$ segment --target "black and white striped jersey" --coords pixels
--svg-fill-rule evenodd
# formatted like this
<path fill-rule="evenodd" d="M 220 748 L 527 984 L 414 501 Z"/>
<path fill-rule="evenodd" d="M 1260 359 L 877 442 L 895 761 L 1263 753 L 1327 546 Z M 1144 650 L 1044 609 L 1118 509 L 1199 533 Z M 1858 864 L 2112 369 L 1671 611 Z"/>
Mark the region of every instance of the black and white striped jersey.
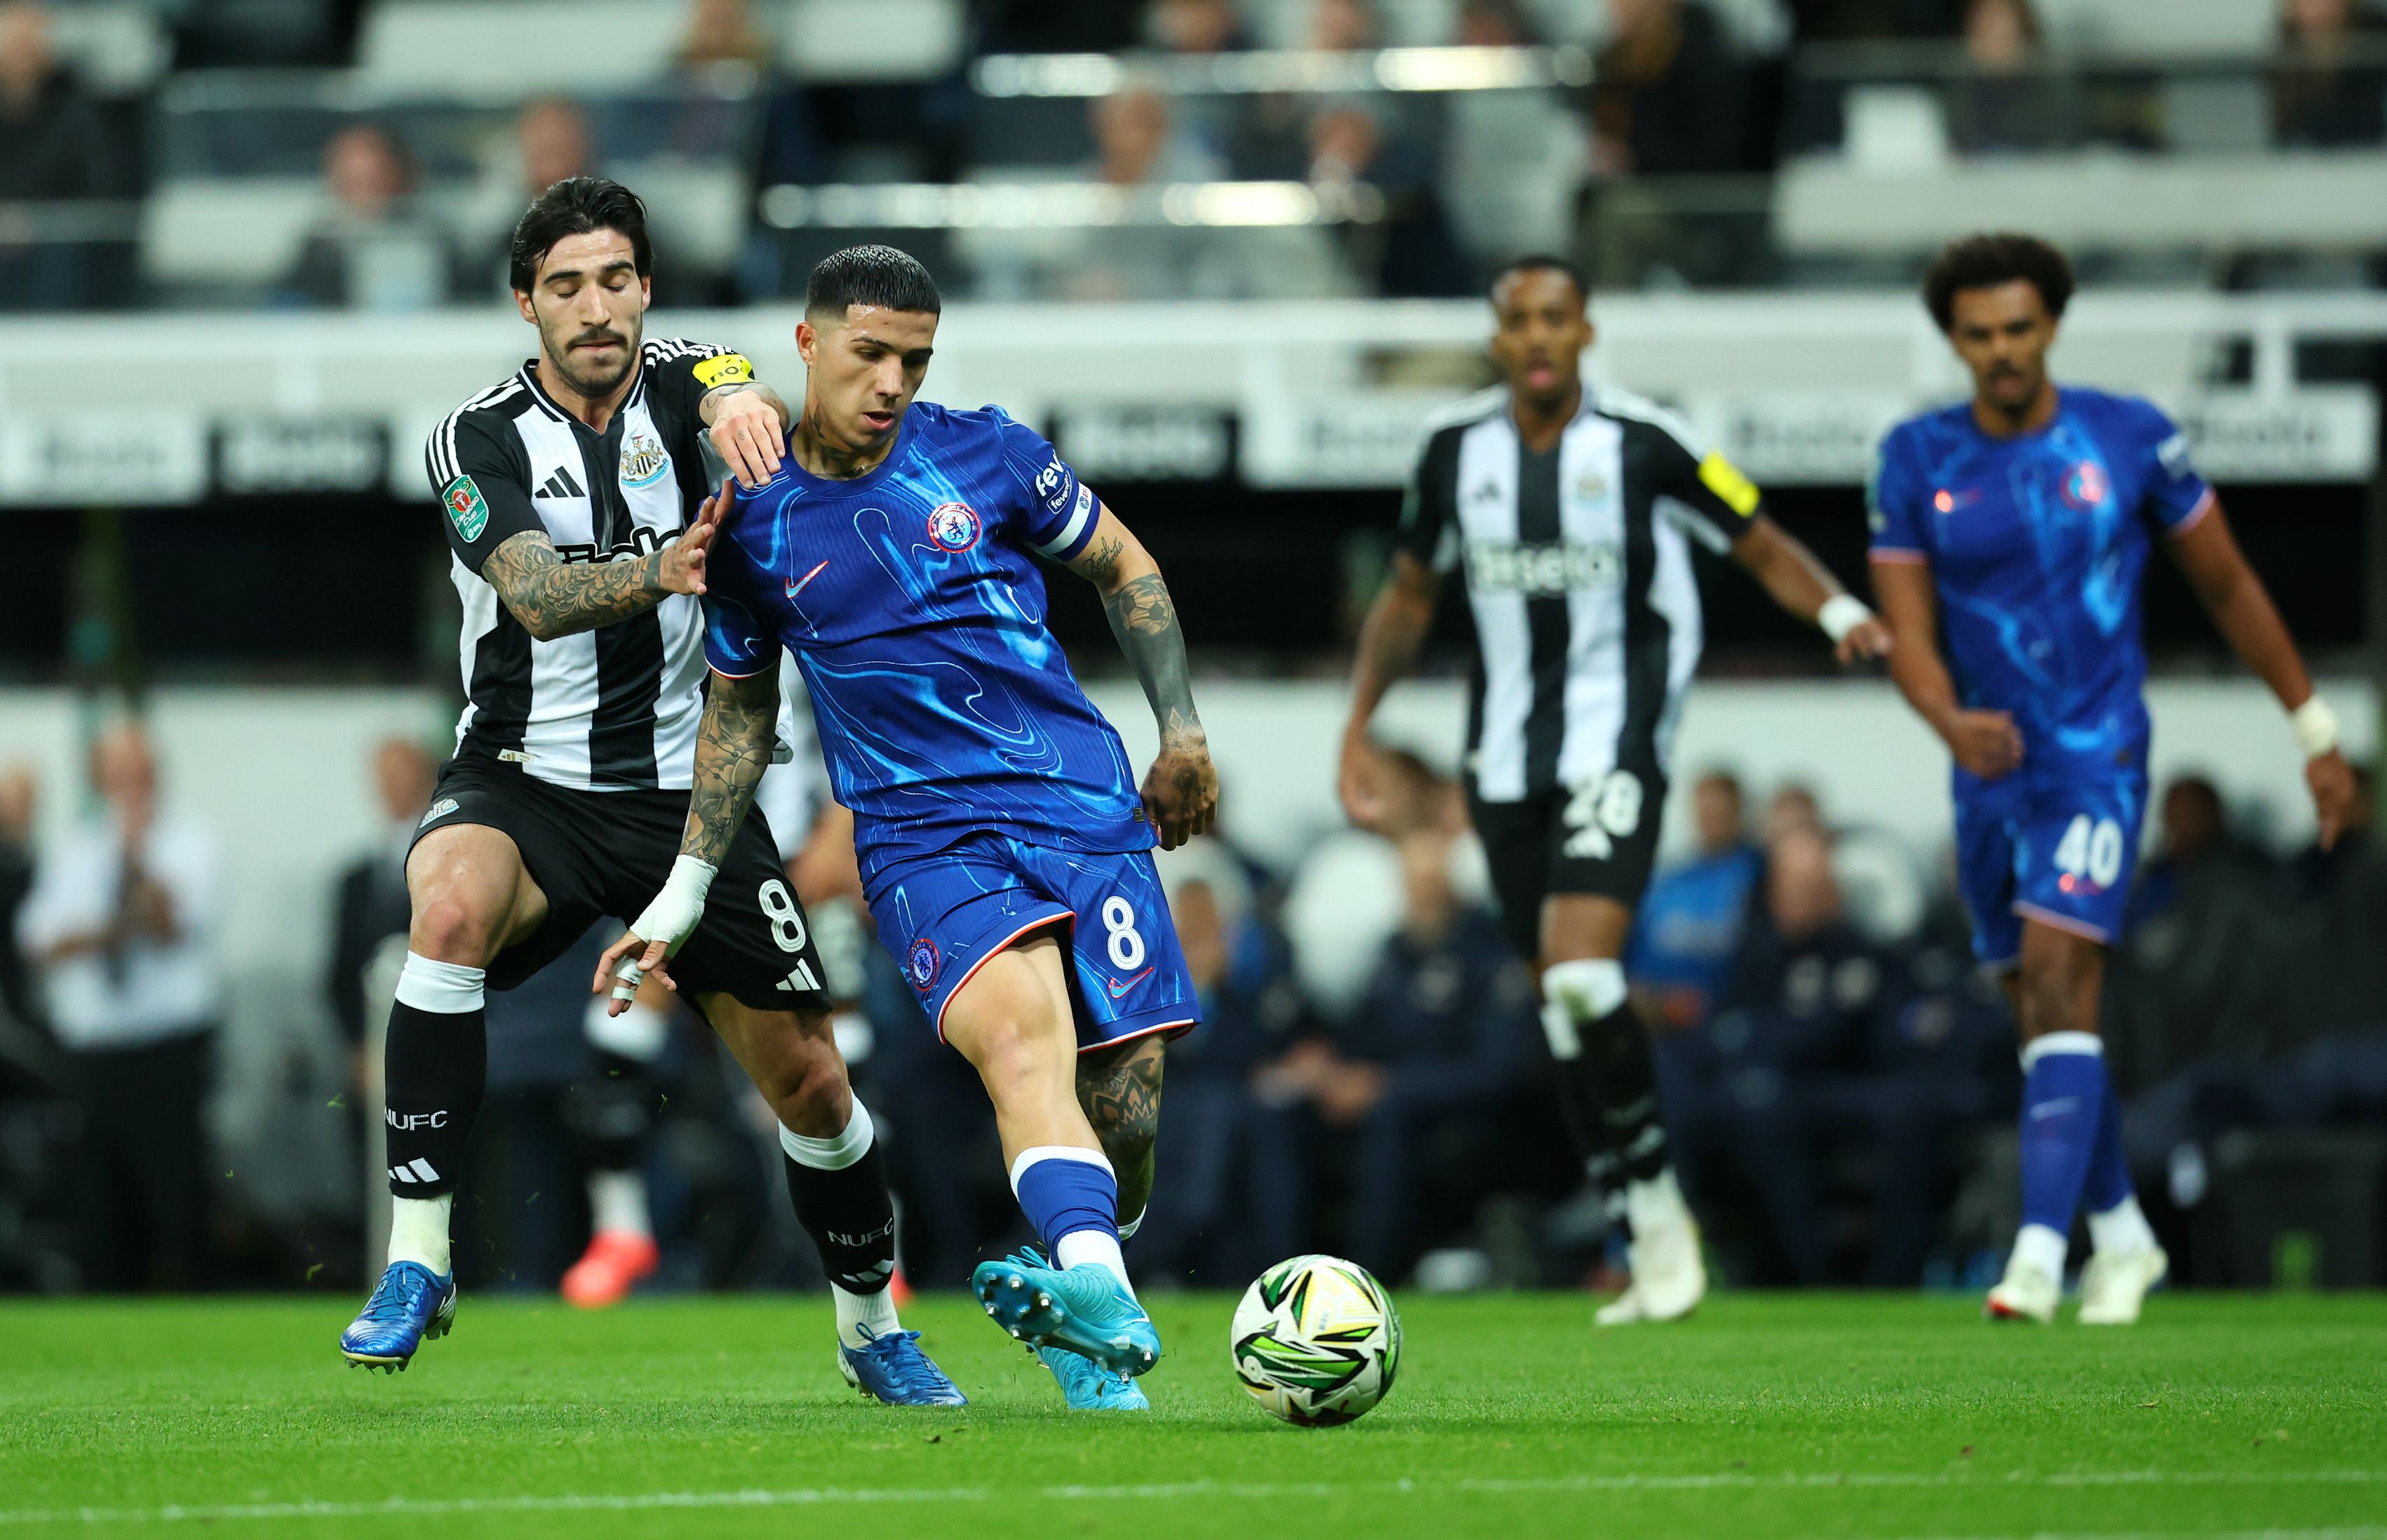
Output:
<path fill-rule="evenodd" d="M 1701 643 L 1701 613 L 1686 537 L 1724 550 L 1745 532 L 1760 500 L 1757 489 L 1720 455 L 1706 451 L 1676 415 L 1630 393 L 1585 385 L 1582 404 L 1553 448 L 1537 454 L 1522 446 L 1505 387 L 1461 401 L 1432 420 L 1402 513 L 1399 545 L 1442 573 L 1463 565 L 1480 646 L 1471 690 L 1467 769 L 1482 800 L 1512 802 L 1559 787 L 1580 788 L 1621 766 L 1663 768 Z"/>
<path fill-rule="evenodd" d="M 545 530 L 567 563 L 641 557 L 676 536 L 708 488 L 699 404 L 707 390 L 752 378 L 744 357 L 712 345 L 649 338 L 641 346 L 638 379 L 601 435 L 574 418 L 547 396 L 530 362 L 502 383 L 468 399 L 436 428 L 425 448 L 429 479 L 441 501 L 451 550 L 451 575 L 464 605 L 459 658 L 467 701 L 458 726 L 457 749 L 519 763 L 534 776 L 560 786 L 598 790 L 689 788 L 705 668 L 700 600 L 675 594 L 649 612 L 599 629 L 549 640 L 532 638 L 479 574 L 488 555 L 508 538 L 525 530 Z"/>

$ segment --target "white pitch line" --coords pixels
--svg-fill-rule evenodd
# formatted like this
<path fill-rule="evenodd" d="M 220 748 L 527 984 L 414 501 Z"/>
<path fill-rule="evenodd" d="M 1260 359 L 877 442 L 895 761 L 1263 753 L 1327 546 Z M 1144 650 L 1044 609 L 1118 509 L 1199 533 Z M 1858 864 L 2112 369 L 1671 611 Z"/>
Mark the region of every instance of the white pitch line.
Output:
<path fill-rule="evenodd" d="M 1487 1495 L 1649 1490 L 1849 1488 L 1940 1488 L 2004 1485 L 2058 1488 L 2113 1485 L 2387 1484 L 2387 1471 L 2146 1471 L 1988 1474 L 1963 1472 L 1837 1472 L 1640 1474 L 1341 1483 L 1220 1483 L 1047 1485 L 1034 1493 L 1046 1501 L 1104 1501 L 1204 1497 L 1267 1500 L 1296 1497 L 1449 1493 Z M 272 1503 L 0 1510 L 0 1526 L 388 1517 L 421 1518 L 498 1513 L 691 1509 L 879 1504 L 973 1503 L 1026 1493 L 983 1487 L 913 1488 L 826 1488 L 694 1492 L 530 1495 L 477 1498 L 390 1498 L 377 1502 L 316 1500 Z M 2387 1529 L 2247 1531 L 2217 1540 L 2387 1540 Z M 2135 1540 L 2128 1536 L 2042 1535 L 2030 1540 Z"/>

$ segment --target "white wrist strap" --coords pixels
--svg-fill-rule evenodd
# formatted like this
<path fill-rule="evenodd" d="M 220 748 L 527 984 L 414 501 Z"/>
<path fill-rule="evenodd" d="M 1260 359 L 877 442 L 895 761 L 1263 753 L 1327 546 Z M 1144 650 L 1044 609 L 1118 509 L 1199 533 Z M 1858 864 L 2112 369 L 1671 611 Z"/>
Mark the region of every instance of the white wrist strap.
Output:
<path fill-rule="evenodd" d="M 701 919 L 709 889 L 718 868 L 684 853 L 677 856 L 665 883 L 629 928 L 645 942 L 663 941 L 667 955 L 674 954 Z M 632 1000 L 645 974 L 638 962 L 644 949 L 623 957 L 615 969 L 614 999 Z"/>
<path fill-rule="evenodd" d="M 2338 750 L 2341 740 L 2340 725 L 2334 712 L 2317 693 L 2289 714 L 2290 725 L 2306 758 L 2318 758 Z"/>
<path fill-rule="evenodd" d="M 1836 645 L 1860 625 L 1875 618 L 1874 612 L 1862 600 L 1848 593 L 1840 593 L 1832 597 L 1822 605 L 1816 616 L 1816 624 Z"/>

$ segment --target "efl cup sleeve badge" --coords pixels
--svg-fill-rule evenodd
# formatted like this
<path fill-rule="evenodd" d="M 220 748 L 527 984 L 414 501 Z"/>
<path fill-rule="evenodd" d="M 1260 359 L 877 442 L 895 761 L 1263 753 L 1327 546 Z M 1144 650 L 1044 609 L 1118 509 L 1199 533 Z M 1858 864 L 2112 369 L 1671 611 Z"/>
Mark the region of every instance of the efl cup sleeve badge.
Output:
<path fill-rule="evenodd" d="M 928 528 L 931 539 L 941 549 L 956 554 L 967 551 L 978 543 L 981 533 L 981 521 L 973 508 L 962 502 L 945 502 L 935 507 L 928 516 Z"/>
<path fill-rule="evenodd" d="M 933 990 L 941 966 L 940 953 L 934 942 L 926 937 L 916 940 L 907 955 L 905 969 L 907 976 L 916 991 L 925 994 Z"/>
<path fill-rule="evenodd" d="M 488 509 L 473 478 L 466 474 L 458 476 L 443 490 L 443 501 L 450 520 L 460 537 L 468 543 L 478 538 L 486 529 L 488 519 Z"/>
<path fill-rule="evenodd" d="M 669 473 L 669 458 L 661 444 L 650 435 L 639 432 L 631 435 L 624 445 L 620 463 L 620 481 L 624 486 L 636 489 L 652 486 Z"/>

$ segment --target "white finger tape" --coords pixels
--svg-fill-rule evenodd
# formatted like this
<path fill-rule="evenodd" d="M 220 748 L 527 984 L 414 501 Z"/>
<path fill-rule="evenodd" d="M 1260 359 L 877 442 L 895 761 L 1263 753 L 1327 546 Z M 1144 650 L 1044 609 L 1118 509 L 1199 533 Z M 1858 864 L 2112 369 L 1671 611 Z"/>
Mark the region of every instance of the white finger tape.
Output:
<path fill-rule="evenodd" d="M 616 981 L 611 992 L 613 999 L 626 1002 L 634 1001 L 645 973 L 635 956 L 625 956 L 616 969 Z"/>

